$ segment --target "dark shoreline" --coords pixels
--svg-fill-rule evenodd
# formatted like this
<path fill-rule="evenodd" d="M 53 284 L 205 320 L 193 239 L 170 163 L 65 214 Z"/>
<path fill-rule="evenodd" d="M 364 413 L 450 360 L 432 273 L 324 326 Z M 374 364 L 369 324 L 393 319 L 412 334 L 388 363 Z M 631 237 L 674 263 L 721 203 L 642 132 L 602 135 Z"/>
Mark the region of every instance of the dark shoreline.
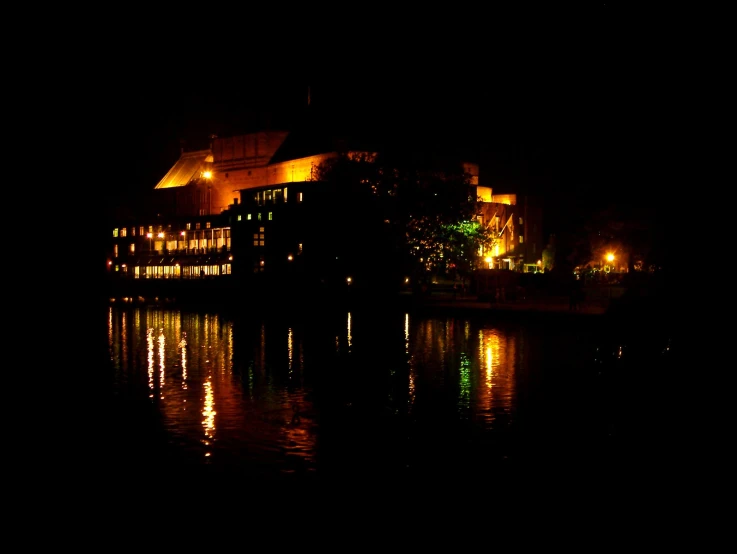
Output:
<path fill-rule="evenodd" d="M 256 312 L 291 313 L 307 310 L 318 312 L 346 309 L 381 312 L 396 309 L 423 315 L 437 315 L 479 316 L 527 322 L 567 321 L 588 323 L 603 322 L 614 326 L 636 329 L 640 327 L 672 327 L 676 315 L 670 297 L 661 290 L 653 290 L 644 295 L 641 289 L 625 290 L 622 296 L 606 298 L 593 295 L 581 302 L 577 309 L 571 309 L 569 297 L 544 293 L 513 301 L 494 302 L 471 295 L 456 295 L 451 292 L 437 291 L 422 295 L 414 294 L 410 291 L 365 290 L 345 287 L 338 290 L 330 290 L 324 287 L 290 287 L 278 282 L 253 284 L 224 279 L 204 279 L 200 280 L 124 280 L 107 282 L 103 299 L 108 305 L 152 306 L 198 310 L 211 310 L 233 315 Z"/>

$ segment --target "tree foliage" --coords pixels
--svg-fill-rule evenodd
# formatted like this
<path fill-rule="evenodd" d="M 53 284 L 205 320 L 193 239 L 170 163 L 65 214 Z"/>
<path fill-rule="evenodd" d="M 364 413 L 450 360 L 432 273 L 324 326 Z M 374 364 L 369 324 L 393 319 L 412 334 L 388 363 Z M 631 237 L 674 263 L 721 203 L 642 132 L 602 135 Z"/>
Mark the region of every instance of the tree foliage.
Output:
<path fill-rule="evenodd" d="M 475 220 L 477 209 L 476 199 L 469 184 L 469 176 L 462 173 L 460 164 L 414 159 L 410 160 L 377 155 L 352 156 L 345 154 L 328 160 L 319 166 L 317 173 L 318 179 L 324 183 L 332 197 L 339 198 L 344 210 L 350 205 L 351 229 L 346 233 L 361 252 L 370 251 L 375 258 L 389 259 L 406 273 L 420 279 L 453 271 L 466 275 L 476 266 L 480 245 L 489 246 L 493 240 L 487 228 L 479 225 Z"/>

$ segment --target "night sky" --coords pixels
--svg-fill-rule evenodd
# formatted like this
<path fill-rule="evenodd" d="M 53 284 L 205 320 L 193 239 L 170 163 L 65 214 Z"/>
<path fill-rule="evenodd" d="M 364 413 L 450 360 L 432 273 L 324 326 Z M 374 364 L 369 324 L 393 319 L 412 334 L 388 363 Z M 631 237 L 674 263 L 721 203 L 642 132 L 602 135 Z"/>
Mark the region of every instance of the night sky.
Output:
<path fill-rule="evenodd" d="M 441 13 L 422 24 L 395 21 L 380 28 L 368 26 L 329 35 L 327 22 L 313 33 L 294 34 L 278 53 L 244 52 L 233 39 L 180 52 L 163 42 L 141 54 L 127 53 L 111 63 L 109 101 L 103 101 L 100 116 L 110 130 L 109 151 L 126 151 L 127 170 L 110 175 L 108 202 L 126 201 L 153 187 L 179 157 L 180 148 L 205 147 L 209 134 L 225 135 L 264 127 L 289 128 L 304 116 L 309 89 L 312 110 L 319 110 L 331 126 L 391 137 L 411 147 L 423 141 L 433 144 L 451 140 L 481 164 L 482 178 L 498 192 L 527 191 L 545 197 L 547 233 L 569 226 L 577 214 L 609 202 L 631 202 L 634 195 L 658 211 L 668 183 L 668 150 L 677 121 L 672 115 L 676 101 L 671 92 L 677 60 L 669 48 L 663 22 L 654 19 L 652 14 L 602 3 L 582 11 L 500 14 L 468 14 L 447 21 Z"/>

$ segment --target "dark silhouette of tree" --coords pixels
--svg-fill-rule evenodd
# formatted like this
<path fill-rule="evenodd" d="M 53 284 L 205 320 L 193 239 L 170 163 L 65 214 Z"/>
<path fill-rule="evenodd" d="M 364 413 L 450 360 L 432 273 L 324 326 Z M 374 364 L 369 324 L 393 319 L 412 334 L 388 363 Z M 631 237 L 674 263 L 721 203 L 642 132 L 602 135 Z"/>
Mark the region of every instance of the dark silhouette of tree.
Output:
<path fill-rule="evenodd" d="M 461 164 L 441 157 L 377 155 L 354 155 L 345 153 L 324 162 L 318 167 L 317 178 L 324 183 L 324 198 L 327 203 L 335 202 L 335 209 L 344 212 L 351 205 L 350 224 L 345 233 L 341 233 L 334 247 L 342 252 L 349 266 L 378 278 L 378 273 L 390 273 L 395 280 L 403 273 L 421 281 L 454 270 L 467 277 L 475 266 L 480 244 L 489 244 L 490 238 L 486 229 L 475 222 L 477 204 L 475 196 L 470 196 L 469 177 L 463 173 Z"/>

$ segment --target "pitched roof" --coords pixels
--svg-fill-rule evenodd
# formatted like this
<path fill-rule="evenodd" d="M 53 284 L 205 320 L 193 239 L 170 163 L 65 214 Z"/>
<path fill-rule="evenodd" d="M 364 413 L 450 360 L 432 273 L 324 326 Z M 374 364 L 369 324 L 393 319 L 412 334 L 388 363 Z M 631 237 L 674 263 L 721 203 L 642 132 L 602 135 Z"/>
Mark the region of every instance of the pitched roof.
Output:
<path fill-rule="evenodd" d="M 184 186 L 199 178 L 206 167 L 213 162 L 212 152 L 209 149 L 190 152 L 184 152 L 179 159 L 155 187 L 155 189 L 163 189 Z"/>

